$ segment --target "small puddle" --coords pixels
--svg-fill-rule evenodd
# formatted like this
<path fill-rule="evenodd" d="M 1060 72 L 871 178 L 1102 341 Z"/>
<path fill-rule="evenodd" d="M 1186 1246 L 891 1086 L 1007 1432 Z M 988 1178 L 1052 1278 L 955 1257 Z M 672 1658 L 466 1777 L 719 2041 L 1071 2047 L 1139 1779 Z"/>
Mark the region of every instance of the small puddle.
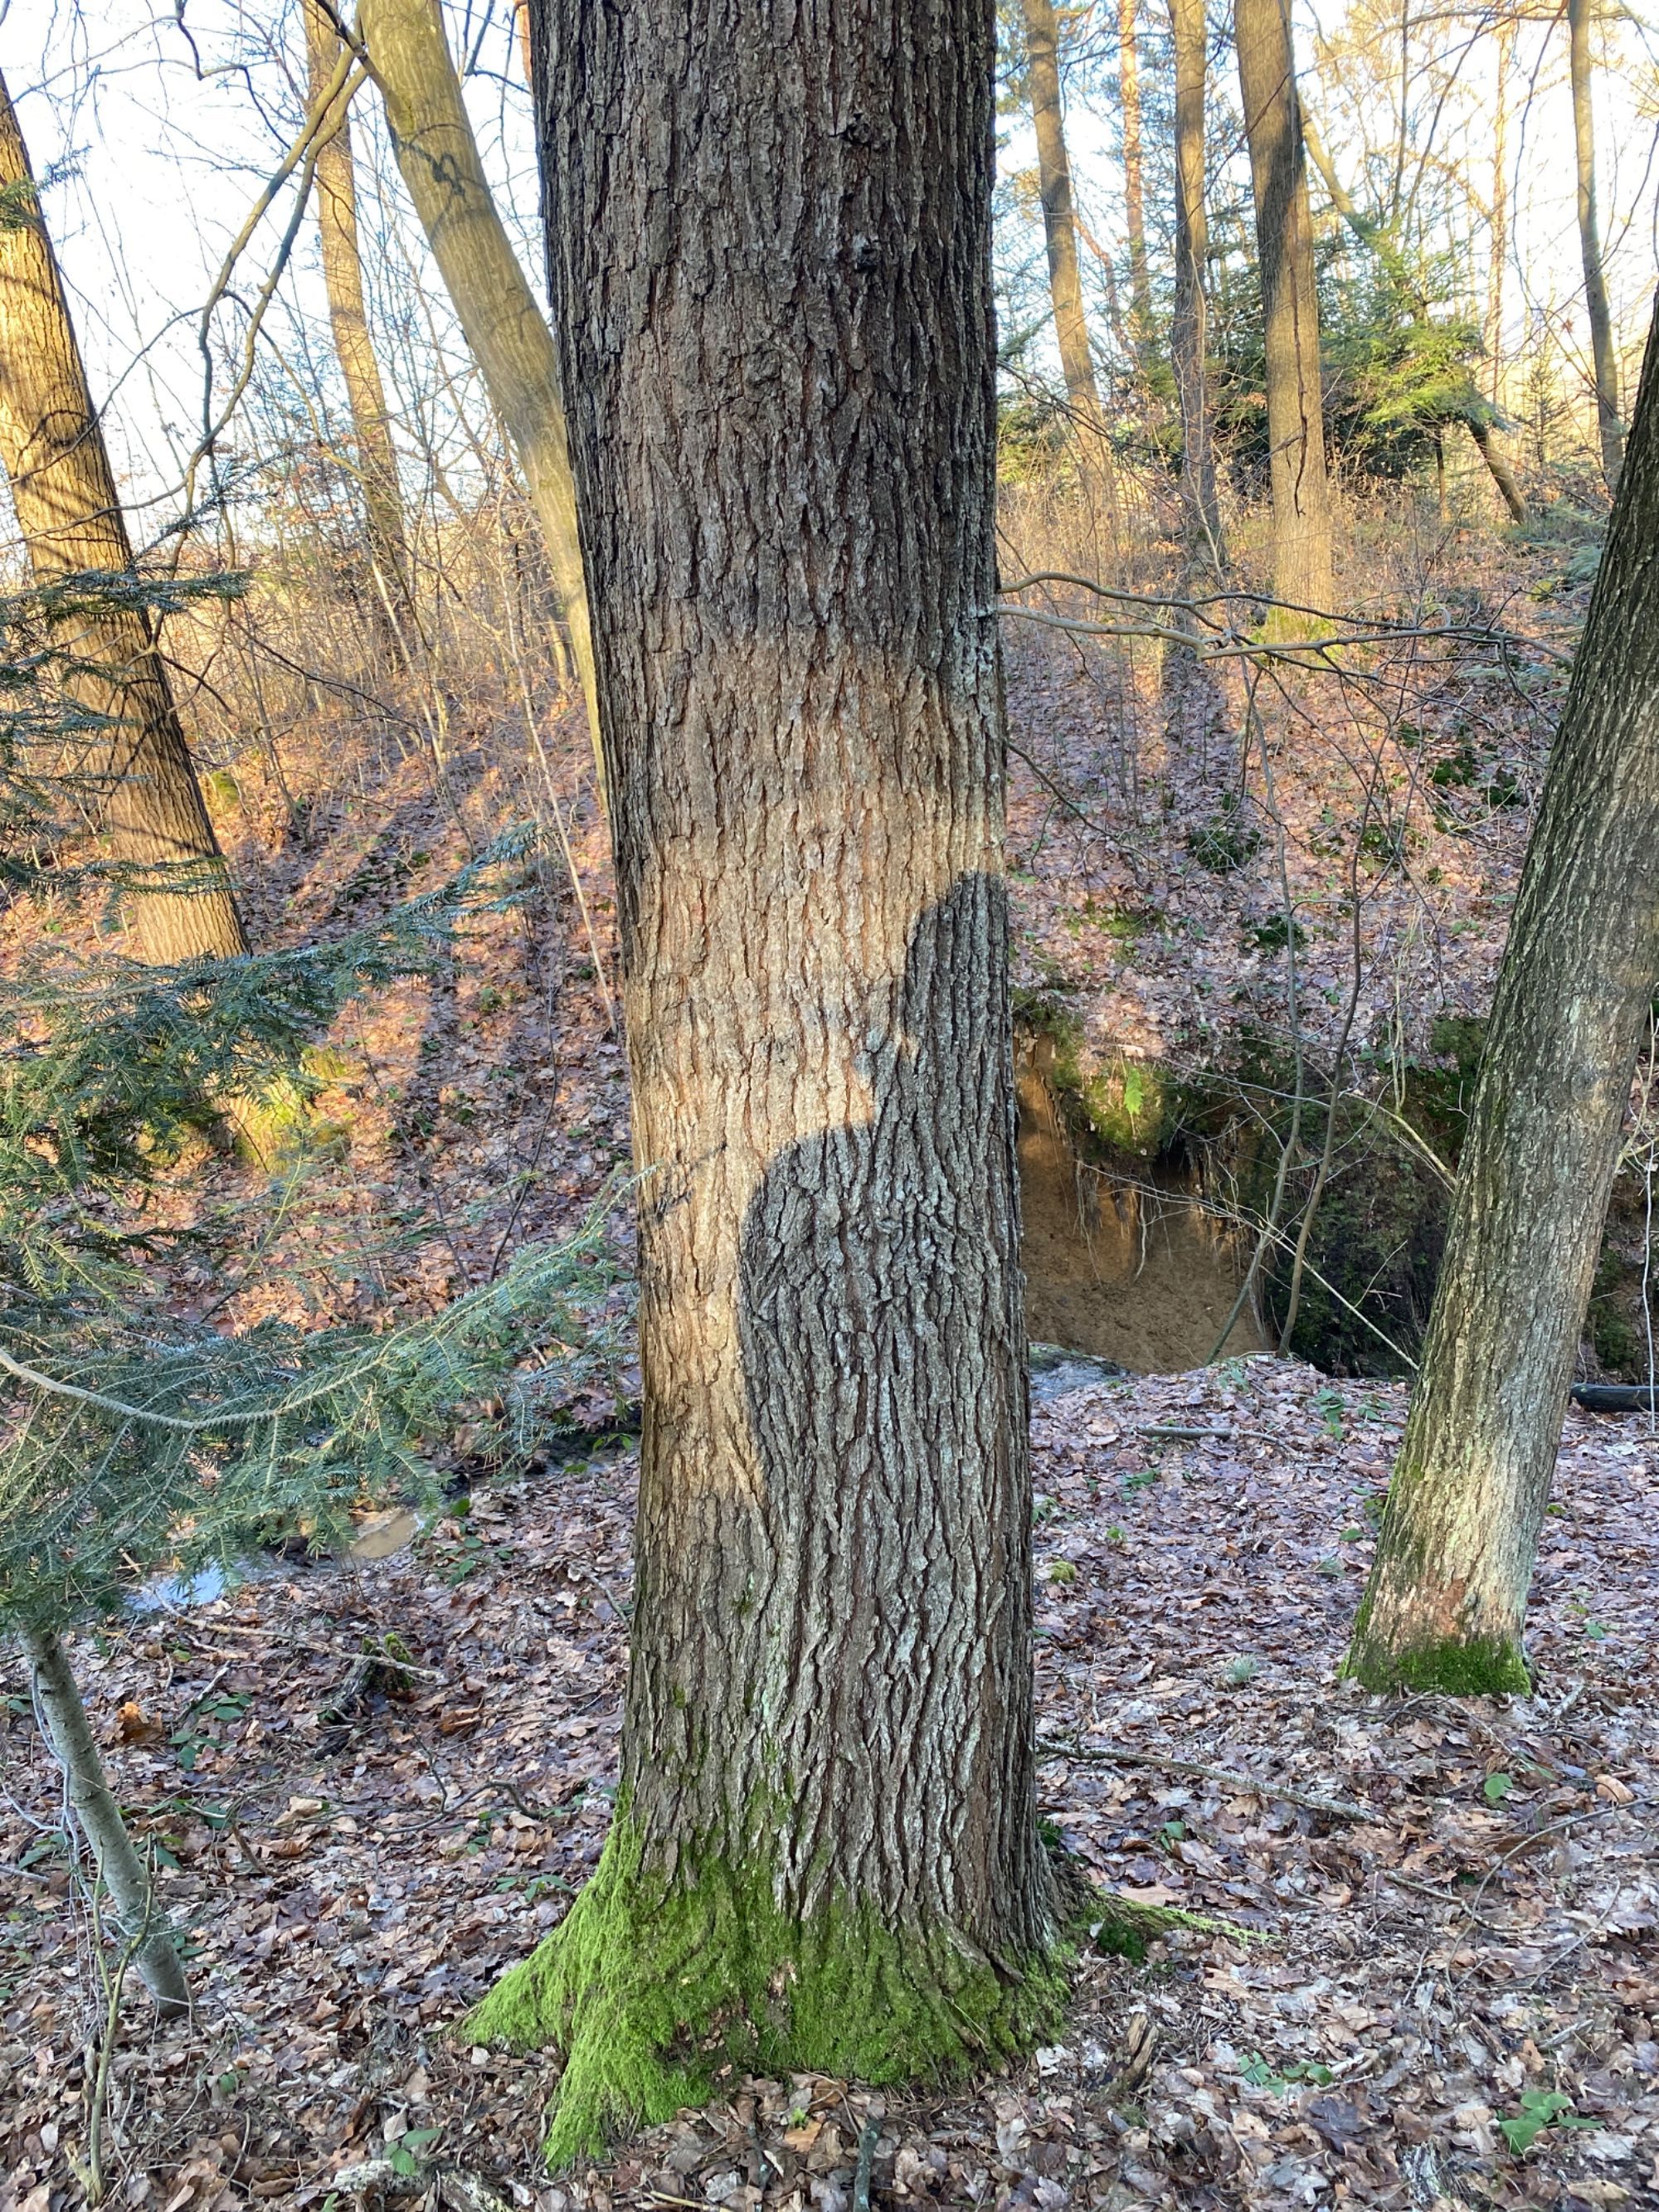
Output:
<path fill-rule="evenodd" d="M 1176 1373 L 1200 1365 L 1217 1353 L 1217 1340 L 1237 1295 L 1243 1265 L 1232 1231 L 1201 1209 L 1192 1193 L 1115 1176 L 1079 1160 L 1041 1072 L 1026 1062 L 1018 1073 L 1018 1141 L 1028 1331 L 1034 1342 L 1103 1360 L 1131 1372 Z M 1220 1350 L 1228 1356 L 1270 1350 L 1258 1318 L 1247 1302 Z"/>

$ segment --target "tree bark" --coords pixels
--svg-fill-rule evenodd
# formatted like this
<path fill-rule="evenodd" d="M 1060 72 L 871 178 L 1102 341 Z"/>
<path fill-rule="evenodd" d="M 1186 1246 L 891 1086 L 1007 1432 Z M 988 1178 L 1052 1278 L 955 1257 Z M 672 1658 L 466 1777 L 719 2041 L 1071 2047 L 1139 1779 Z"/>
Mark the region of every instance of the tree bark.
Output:
<path fill-rule="evenodd" d="M 35 1707 L 46 1740 L 66 1778 L 70 1804 L 93 1853 L 96 1869 L 112 1899 L 141 1978 L 162 2012 L 175 2014 L 189 2010 L 189 1993 L 173 1932 L 154 1895 L 151 1879 L 125 1826 L 117 1802 L 108 1785 L 71 1667 L 60 1639 L 54 1633 L 27 1632 L 20 1638 L 30 1668 Z"/>
<path fill-rule="evenodd" d="M 388 598 L 406 599 L 410 584 L 404 513 L 384 387 L 368 323 L 359 241 L 355 168 L 347 102 L 342 97 L 319 137 L 314 179 L 322 262 L 332 334 L 346 391 L 370 556 Z M 341 41 L 331 15 L 320 0 L 302 0 L 307 54 L 309 97 L 313 111 L 321 104 L 336 74 Z"/>
<path fill-rule="evenodd" d="M 1577 218 L 1592 345 L 1599 441 L 1604 476 L 1610 492 L 1616 489 L 1623 461 L 1624 435 L 1620 411 L 1618 366 L 1599 235 L 1592 92 L 1594 64 L 1590 47 L 1590 0 L 1568 0 L 1570 71 L 1575 140 Z"/>
<path fill-rule="evenodd" d="M 1472 438 L 1513 520 L 1524 525 L 1528 519 L 1526 504 L 1507 459 L 1492 430 L 1490 423 L 1470 417 L 1468 425 Z"/>
<path fill-rule="evenodd" d="M 1121 109 L 1126 222 L 1129 247 L 1132 330 L 1137 358 L 1144 363 L 1152 343 L 1152 313 L 1145 219 L 1143 127 L 1136 22 L 1137 0 L 1118 0 L 1120 100 Z"/>
<path fill-rule="evenodd" d="M 70 649 L 77 665 L 66 686 L 96 724 L 83 760 L 112 856 L 133 874 L 125 912 L 142 957 L 158 963 L 241 954 L 248 951 L 222 856 L 196 781 L 168 678 L 147 614 L 108 605 L 83 616 Z M 133 556 L 100 421 L 94 410 L 59 270 L 38 210 L 31 220 L 0 229 L 0 452 L 35 583 L 46 586 L 81 571 L 131 572 Z M 0 82 L 0 186 L 32 186 L 27 152 L 3 81 Z"/>
<path fill-rule="evenodd" d="M 1625 471 L 1530 845 L 1488 1031 L 1421 1368 L 1369 1583 L 1346 1664 L 1370 1687 L 1404 1684 L 1456 1693 L 1527 1689 L 1522 1641 L 1525 1603 L 1637 1060 L 1659 970 L 1659 346 L 1650 337 Z"/>
<path fill-rule="evenodd" d="M 1182 434 L 1182 483 L 1188 570 L 1224 574 L 1225 563 L 1216 477 L 1207 368 L 1207 224 L 1206 124 L 1208 29 L 1204 0 L 1171 0 L 1175 75 L 1176 260 L 1171 348 Z"/>
<path fill-rule="evenodd" d="M 1484 337 L 1488 366 L 1488 395 L 1495 407 L 1502 409 L 1504 280 L 1509 242 L 1509 85 L 1516 22 L 1513 15 L 1504 18 L 1497 26 L 1495 55 L 1495 107 L 1488 283 Z"/>
<path fill-rule="evenodd" d="M 593 592 L 639 1170 L 644 1419 L 630 1668 L 617 1820 L 600 1871 L 555 1936 L 486 2000 L 473 2030 L 567 2050 L 553 2155 L 576 2155 L 609 2118 L 659 2118 L 703 2090 L 721 2059 L 896 2081 L 1015 2049 L 1052 2004 L 1049 1883 L 1033 1816 L 1028 1461 L 1002 844 L 1004 745 L 995 614 L 994 348 L 989 269 L 993 31 L 989 0 L 851 0 L 830 20 L 770 0 L 615 11 L 587 0 L 542 0 L 543 151 L 554 297 Z"/>
<path fill-rule="evenodd" d="M 1333 595 L 1331 535 L 1323 428 L 1319 329 L 1305 155 L 1287 0 L 1235 0 L 1236 42 L 1253 186 L 1264 315 L 1267 391 L 1273 529 L 1273 588 L 1275 598 L 1299 608 L 1329 609 Z M 1293 616 L 1270 627 L 1299 627 Z"/>
<path fill-rule="evenodd" d="M 382 94 L 398 167 L 493 406 L 505 426 L 539 524 L 586 704 L 596 768 L 603 781 L 590 617 L 556 349 L 550 331 L 500 219 L 481 164 L 436 0 L 362 0 L 358 25 L 369 70 Z"/>
<path fill-rule="evenodd" d="M 1068 400 L 1075 415 L 1091 432 L 1098 433 L 1103 419 L 1082 295 L 1069 158 L 1066 142 L 1059 62 L 1058 29 L 1052 0 L 1021 0 L 1025 29 L 1028 90 L 1038 153 L 1038 177 L 1056 337 Z"/>

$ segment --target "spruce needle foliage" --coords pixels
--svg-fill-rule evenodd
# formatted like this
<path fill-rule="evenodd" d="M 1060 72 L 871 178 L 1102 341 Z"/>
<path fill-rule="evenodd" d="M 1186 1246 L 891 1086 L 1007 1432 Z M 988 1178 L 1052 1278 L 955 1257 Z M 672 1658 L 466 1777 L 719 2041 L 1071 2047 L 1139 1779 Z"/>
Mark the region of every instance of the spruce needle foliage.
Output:
<path fill-rule="evenodd" d="M 532 1449 L 554 1398 L 613 1366 L 619 1322 L 602 1310 L 615 1274 L 604 1253 L 603 1204 L 571 1242 L 523 1248 L 499 1278 L 430 1316 L 398 1327 L 298 1328 L 270 1321 L 232 1334 L 179 1319 L 167 1298 L 164 1261 L 186 1232 L 167 1227 L 158 1190 L 205 1129 L 262 1104 L 291 1111 L 325 1086 L 313 1053 L 345 1006 L 448 960 L 455 920 L 508 902 L 529 841 L 522 832 L 504 837 L 443 887 L 406 903 L 381 922 L 323 945 L 165 969 L 58 950 L 31 955 L 0 984 L 0 1626 L 46 1633 L 120 1606 L 137 1582 L 161 1569 L 188 1572 L 301 1530 L 320 1549 L 343 1539 L 354 1510 L 374 1497 L 431 1490 L 428 1454 L 482 1398 L 497 1405 L 496 1443 L 504 1457 Z M 39 833 L 60 834 L 64 786 L 37 753 L 64 733 L 42 677 L 51 656 L 8 655 L 0 678 L 0 848 L 9 845 L 14 890 L 46 881 Z M 103 582 L 78 578 L 85 605 Z M 49 880 L 84 887 L 74 870 Z"/>

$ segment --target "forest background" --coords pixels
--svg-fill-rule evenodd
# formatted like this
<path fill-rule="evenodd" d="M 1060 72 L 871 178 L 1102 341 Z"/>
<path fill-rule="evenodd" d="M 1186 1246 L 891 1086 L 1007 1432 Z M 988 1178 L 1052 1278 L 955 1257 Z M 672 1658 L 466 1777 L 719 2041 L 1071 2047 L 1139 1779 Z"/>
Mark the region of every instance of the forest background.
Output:
<path fill-rule="evenodd" d="M 1332 483 L 1338 641 L 1263 664 L 1240 648 L 1223 589 L 1258 605 L 1273 575 L 1260 276 L 1230 23 L 1209 25 L 1207 347 L 1220 529 L 1195 545 L 1169 329 L 1176 289 L 1173 52 L 1161 10 L 1065 10 L 1055 23 L 1091 391 L 1066 360 L 1031 97 L 1032 9 L 1006 17 L 998 195 L 1000 538 L 1014 782 L 1011 831 L 1034 1334 L 1145 1371 L 1274 1347 L 1315 1364 L 1299 1402 L 1316 1426 L 1386 1420 L 1420 1346 L 1492 980 L 1607 513 L 1607 363 L 1599 375 L 1588 313 L 1565 22 L 1501 10 L 1300 19 Z M 339 938 L 460 867 L 525 818 L 541 832 L 507 907 L 465 918 L 451 963 L 395 981 L 337 1024 L 312 1099 L 256 1129 L 240 1153 L 199 1145 L 155 1201 L 204 1241 L 178 1246 L 165 1294 L 181 1320 L 383 1327 L 492 1287 L 518 1242 L 576 1234 L 599 1206 L 606 1249 L 626 1273 L 632 1227 L 613 1179 L 629 1158 L 607 839 L 549 563 L 501 428 L 404 193 L 377 100 L 352 106 L 369 326 L 387 393 L 412 588 L 390 595 L 365 568 L 365 470 L 331 336 L 313 225 L 290 181 L 227 260 L 305 105 L 305 40 L 298 14 L 191 8 L 174 15 L 11 7 L 0 27 L 0 58 L 30 145 L 142 565 L 156 574 L 251 574 L 247 592 L 180 606 L 163 632 L 204 795 L 259 951 Z M 1652 283 L 1657 77 L 1645 27 L 1623 13 L 1590 21 L 1589 46 L 1614 404 L 1628 416 Z M 1654 1320 L 1650 1042 L 1578 1364 L 1583 1381 L 1651 1385 Z M 447 14 L 490 184 L 538 300 L 541 259 L 520 19 L 498 5 Z M 628 1418 L 627 1290 L 605 1282 L 597 1310 L 605 1356 L 568 1376 L 540 1439 L 598 1435 Z M 470 1478 L 500 1458 L 503 1401 L 482 1390 L 429 1454 L 441 1476 Z M 148 1756 L 150 1693 L 116 1655 L 100 1723 Z M 622 1566 L 605 1493 L 606 1590 L 589 1592 L 595 1664 L 613 1666 Z M 8 913 L 9 958 L 84 923 L 46 896 Z M 475 1856 L 495 1881 L 520 1835 L 505 1805 Z M 546 1860 L 562 1881 L 594 1840 L 579 1824 Z M 1155 1896 L 1182 1842 L 1163 1832 L 1140 1885 Z M 995 2140 L 1009 2189 L 1054 2179 Z M 1497 2097 L 1462 2129 L 1490 2164 Z M 1150 1397 L 1175 1436 L 1208 1417 Z M 236 2184 L 206 2149 L 200 2201 Z M 1566 1617 L 1600 1625 L 1607 1603 L 1563 1597 Z"/>

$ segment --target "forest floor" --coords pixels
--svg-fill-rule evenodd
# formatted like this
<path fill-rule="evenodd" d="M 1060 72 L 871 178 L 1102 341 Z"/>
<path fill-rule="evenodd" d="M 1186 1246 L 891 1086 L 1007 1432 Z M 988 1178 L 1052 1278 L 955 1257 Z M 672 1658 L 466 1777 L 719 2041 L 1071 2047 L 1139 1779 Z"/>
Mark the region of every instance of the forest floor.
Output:
<path fill-rule="evenodd" d="M 842 2082 L 751 2083 L 586 2174 L 549 2179 L 537 2148 L 557 2062 L 471 2051 L 453 2033 L 471 2002 L 560 1917 L 599 1854 L 614 1785 L 629 1577 L 631 1451 L 494 1477 L 461 1431 L 432 1458 L 470 1510 L 365 1524 L 362 1557 L 334 1565 L 274 1561 L 229 1595 L 78 1638 L 76 1656 L 118 1788 L 192 1938 L 196 2016 L 164 2030 L 128 1995 L 101 2109 L 107 2201 L 164 2212 L 353 2202 L 336 2177 L 378 2159 L 382 2182 L 477 2206 L 777 2205 L 859 2212 L 861 2145 L 872 2205 L 1438 2206 L 1659 2204 L 1659 1992 L 1652 1826 L 1659 1778 L 1654 1578 L 1659 1454 L 1643 1422 L 1571 1416 L 1532 1619 L 1538 1693 L 1525 1703 L 1371 1702 L 1334 1678 L 1404 1408 L 1404 1392 L 1266 1358 L 1073 1391 L 1037 1410 L 1042 1810 L 1093 1880 L 1227 1920 L 1245 1936 L 1176 1936 L 1143 1962 L 1085 1956 L 1065 2036 L 1027 2066 L 949 2097 L 882 2099 Z M 1274 698 L 1277 819 L 1244 792 L 1238 691 L 1178 714 L 1132 657 L 1085 660 L 1049 635 L 1010 650 L 1016 768 L 1010 842 L 1020 980 L 1068 990 L 1095 1042 L 1200 1059 L 1287 1018 L 1280 859 L 1304 927 L 1299 1018 L 1316 1053 L 1353 1017 L 1374 1066 L 1419 1051 L 1431 1015 L 1484 1006 L 1537 783 L 1550 703 L 1476 641 L 1442 641 L 1358 691 L 1286 675 Z M 202 1229 L 219 1254 L 181 1253 L 172 1303 L 216 1326 L 419 1313 L 489 1278 L 516 1240 L 569 1232 L 600 1202 L 626 1265 L 628 1109 L 602 830 L 576 789 L 584 739 L 571 715 L 553 735 L 586 920 L 557 852 L 516 908 L 464 922 L 453 971 L 400 986 L 341 1024 L 337 1081 L 277 1157 L 259 1164 L 209 1152 L 181 1163 L 166 1218 Z M 214 793 L 259 945 L 335 934 L 429 884 L 534 804 L 510 724 L 485 702 L 437 776 L 416 749 L 368 769 L 343 721 L 284 733 L 285 793 L 248 757 Z M 60 1850 L 60 1800 L 9 1656 L 0 1684 L 0 2212 L 64 2212 L 83 2201 L 104 1956 Z M 1464 549 L 1460 620 L 1500 611 L 1565 637 L 1581 593 L 1559 548 L 1489 562 L 1484 541 Z M 345 1698 L 366 1638 L 391 1632 L 424 1672 Z M 624 1368 L 572 1407 L 590 1423 L 638 1389 Z M 1206 832 L 1237 830 L 1245 857 L 1218 869 Z"/>
<path fill-rule="evenodd" d="M 880 2096 L 825 2078 L 730 2083 L 731 2100 L 656 2131 L 588 2172 L 549 2179 L 537 2148 L 557 2062 L 470 2049 L 456 2030 L 470 2002 L 560 1917 L 599 1853 L 614 1785 L 629 1597 L 632 1452 L 472 1487 L 466 1513 L 368 1529 L 393 1556 L 270 1571 L 210 1604 L 145 1615 L 76 1644 L 90 1710 L 138 1832 L 159 1855 L 165 1902 L 190 1931 L 198 2011 L 188 2025 L 158 2028 L 131 1992 L 109 2075 L 103 2160 L 111 2202 L 169 2212 L 353 2202 L 337 2178 L 378 2159 L 381 2182 L 443 2202 L 568 2207 L 769 2204 L 849 2212 L 867 2139 L 870 2204 L 1167 2207 L 1613 2205 L 1659 2203 L 1659 1973 L 1654 1820 L 1659 1800 L 1659 1675 L 1652 1611 L 1659 1449 L 1641 1421 L 1570 1418 L 1531 1622 L 1538 1690 L 1528 1701 L 1370 1700 L 1334 1677 L 1403 1411 L 1403 1393 L 1265 1358 L 1073 1391 L 1036 1418 L 1042 1809 L 1094 1881 L 1226 1920 L 1243 1936 L 1175 1935 L 1142 1961 L 1084 1956 L 1064 2035 L 1028 2064 L 945 2096 Z M 0 1850 L 11 1895 L 0 1945 L 0 2212 L 52 2212 L 82 2201 L 99 1946 L 55 1840 L 58 1793 L 9 1660 Z M 341 1702 L 367 1638 L 401 1637 L 419 1674 Z"/>

